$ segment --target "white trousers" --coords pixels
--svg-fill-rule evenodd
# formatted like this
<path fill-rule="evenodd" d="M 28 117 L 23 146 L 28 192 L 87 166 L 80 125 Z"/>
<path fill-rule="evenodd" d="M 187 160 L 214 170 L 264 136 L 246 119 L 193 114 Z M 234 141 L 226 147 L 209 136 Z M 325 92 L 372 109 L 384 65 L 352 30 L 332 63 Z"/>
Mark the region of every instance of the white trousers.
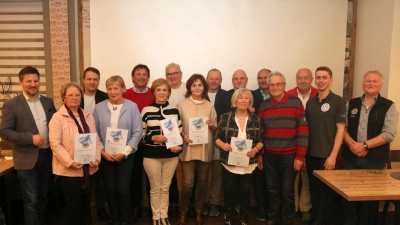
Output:
<path fill-rule="evenodd" d="M 150 200 L 153 216 L 152 220 L 158 220 L 162 218 L 168 218 L 169 194 L 169 190 L 172 178 L 174 174 L 179 161 L 179 157 L 175 157 L 171 158 L 144 158 L 143 165 L 149 179 L 151 189 L 150 190 Z"/>

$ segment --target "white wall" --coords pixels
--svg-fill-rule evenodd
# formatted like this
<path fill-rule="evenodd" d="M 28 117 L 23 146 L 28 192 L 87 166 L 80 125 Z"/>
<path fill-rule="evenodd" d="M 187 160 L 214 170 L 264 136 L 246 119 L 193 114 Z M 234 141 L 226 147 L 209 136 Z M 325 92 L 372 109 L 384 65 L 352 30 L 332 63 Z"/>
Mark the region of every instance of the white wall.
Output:
<path fill-rule="evenodd" d="M 295 87 L 295 72 L 302 67 L 307 67 L 314 71 L 319 66 L 329 66 L 333 71 L 334 80 L 333 91 L 342 95 L 345 48 L 345 41 L 347 6 L 347 0 L 304 0 L 300 1 L 292 0 L 281 1 L 275 0 L 254 0 L 250 1 L 234 0 L 208 0 L 196 1 L 174 0 L 167 1 L 157 0 L 150 1 L 142 0 L 98 0 L 90 1 L 91 19 L 91 65 L 100 69 L 102 82 L 100 89 L 105 89 L 104 82 L 107 77 L 117 74 L 123 76 L 128 87 L 132 86 L 130 74 L 133 67 L 139 63 L 147 64 L 151 71 L 151 80 L 165 76 L 165 66 L 172 61 L 181 65 L 184 81 L 194 73 L 206 74 L 210 68 L 219 68 L 223 75 L 223 88 L 232 89 L 231 76 L 236 69 L 244 69 L 250 77 L 248 87 L 252 89 L 257 88 L 256 73 L 263 68 L 281 71 L 287 78 L 287 88 Z"/>
<path fill-rule="evenodd" d="M 381 95 L 395 102 L 398 112 L 400 108 L 400 93 L 399 95 L 400 73 L 400 0 L 387 0 L 383 1 L 367 0 L 358 1 L 357 38 L 355 62 L 354 97 L 361 96 L 363 92 L 361 83 L 364 75 L 367 71 L 377 69 L 384 75 L 384 84 L 381 91 Z M 391 145 L 391 149 L 396 150 L 400 150 L 400 134 L 397 134 L 395 139 Z M 397 131 L 400 132 L 400 124 L 398 124 Z"/>

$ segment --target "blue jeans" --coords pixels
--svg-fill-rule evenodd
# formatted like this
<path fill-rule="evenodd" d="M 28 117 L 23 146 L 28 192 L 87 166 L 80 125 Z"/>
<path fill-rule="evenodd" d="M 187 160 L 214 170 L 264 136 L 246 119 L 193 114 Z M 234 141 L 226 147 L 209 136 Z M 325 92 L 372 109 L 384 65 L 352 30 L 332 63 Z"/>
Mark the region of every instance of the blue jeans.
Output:
<path fill-rule="evenodd" d="M 269 221 L 270 220 L 277 222 L 281 219 L 281 224 L 292 224 L 294 220 L 295 214 L 295 205 L 294 184 L 296 173 L 294 170 L 294 162 L 296 154 L 273 154 L 266 151 L 263 155 L 263 163 L 265 172 L 265 176 L 267 181 L 268 201 L 268 209 L 267 207 Z"/>
<path fill-rule="evenodd" d="M 39 153 L 37 161 L 33 169 L 29 170 L 17 170 L 17 172 L 23 197 L 24 205 L 24 209 L 25 225 L 40 225 L 44 223 L 47 200 L 47 195 L 49 183 L 52 172 L 51 164 L 52 160 L 52 154 L 50 148 L 44 153 Z"/>
<path fill-rule="evenodd" d="M 362 201 L 364 202 L 348 201 L 343 198 L 343 204 L 345 219 L 345 225 L 358 224 L 362 225 L 367 224 L 377 224 L 379 204 L 379 201 Z M 342 169 L 346 170 L 359 169 L 370 169 L 377 170 L 384 169 L 387 165 L 383 162 L 377 162 L 369 160 L 364 157 L 359 157 L 355 158 L 349 159 L 344 159 Z"/>

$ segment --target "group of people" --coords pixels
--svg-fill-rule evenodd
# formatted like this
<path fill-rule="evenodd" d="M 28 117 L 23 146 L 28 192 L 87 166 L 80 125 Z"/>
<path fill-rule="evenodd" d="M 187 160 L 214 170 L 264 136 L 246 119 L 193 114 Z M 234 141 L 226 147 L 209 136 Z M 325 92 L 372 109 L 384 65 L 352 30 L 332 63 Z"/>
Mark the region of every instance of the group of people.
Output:
<path fill-rule="evenodd" d="M 102 220 L 120 225 L 136 222 L 141 212 L 143 168 L 146 175 L 153 225 L 170 225 L 169 216 L 179 216 L 179 225 L 186 225 L 191 203 L 194 204 L 195 225 L 203 225 L 203 215 L 219 216 L 220 195 L 224 192 L 225 224 L 232 225 L 237 220 L 242 225 L 247 225 L 250 203 L 250 194 L 253 187 L 257 204 L 257 219 L 270 225 L 281 224 L 293 224 L 296 211 L 301 210 L 303 219 L 313 225 L 330 224 L 334 191 L 313 176 L 313 170 L 338 170 L 336 161 L 341 147 L 344 159 L 341 169 L 383 169 L 388 161 L 390 150 L 389 145 L 396 133 L 398 114 L 394 103 L 378 94 L 384 81 L 379 71 L 368 71 L 363 78 L 364 95 L 346 102 L 329 89 L 333 81 L 331 68 L 323 66 L 316 69 L 314 77 L 312 71 L 306 68 L 298 69 L 296 76 L 297 87 L 286 91 L 286 78 L 281 72 L 262 69 L 257 75 L 259 88 L 252 91 L 246 88 L 248 79 L 244 70 L 236 70 L 232 76 L 233 89 L 226 91 L 221 88 L 222 74 L 218 69 L 211 69 L 205 78 L 202 74 L 193 74 L 186 82 L 182 82 L 182 72 L 179 64 L 171 63 L 166 66 L 166 79 L 158 78 L 149 86 L 150 70 L 145 64 L 137 64 L 132 71 L 133 88 L 127 88 L 121 76 L 111 76 L 105 81 L 107 93 L 98 90 L 101 72 L 91 66 L 83 72 L 83 90 L 77 83 L 69 82 L 62 87 L 60 95 L 64 103 L 57 112 L 53 100 L 39 94 L 40 73 L 35 68 L 28 66 L 19 71 L 19 81 L 24 93 L 4 103 L 0 132 L 0 137 L 13 143 L 14 164 L 20 181 L 24 200 L 24 212 L 26 224 L 43 224 L 49 180 L 54 173 L 64 189 L 66 218 L 68 224 L 91 224 L 90 205 L 91 188 L 94 182 L 98 218 Z M 343 200 L 346 224 L 368 224 L 378 207 L 376 202 L 350 202 Z M 93 141 L 96 148 L 95 160 L 85 164 L 74 161 L 75 134 L 96 133 L 97 138 Z M 231 144 L 232 138 L 253 140 L 246 153 L 250 162 L 244 166 L 232 165 L 228 160 L 233 148 Z M 107 144 L 108 129 L 121 129 L 127 131 L 126 145 L 123 150 L 114 154 L 104 151 Z M 204 125 L 208 129 L 207 143 L 196 144 L 188 131 L 192 117 L 206 118 Z M 182 144 L 167 147 L 168 138 L 164 134 L 160 120 L 174 119 L 182 138 Z M 175 169 L 180 161 L 182 172 L 182 189 L 179 195 Z M 104 209 L 107 201 L 109 213 Z M 316 88 L 312 87 L 313 78 Z"/>

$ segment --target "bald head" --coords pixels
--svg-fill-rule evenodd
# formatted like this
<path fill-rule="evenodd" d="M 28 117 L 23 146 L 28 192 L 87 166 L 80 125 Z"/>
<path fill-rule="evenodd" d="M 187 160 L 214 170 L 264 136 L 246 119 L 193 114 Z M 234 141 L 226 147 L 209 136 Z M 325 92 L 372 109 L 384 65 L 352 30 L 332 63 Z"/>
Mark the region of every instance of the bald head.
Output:
<path fill-rule="evenodd" d="M 244 70 L 240 69 L 237 69 L 232 76 L 232 83 L 235 90 L 236 90 L 240 88 L 246 88 L 246 87 L 248 80 L 247 74 L 246 74 Z"/>
<path fill-rule="evenodd" d="M 309 92 L 310 91 L 313 78 L 312 76 L 312 72 L 310 69 L 306 68 L 302 68 L 298 70 L 296 74 L 296 79 L 297 87 L 300 93 L 304 94 Z"/>

